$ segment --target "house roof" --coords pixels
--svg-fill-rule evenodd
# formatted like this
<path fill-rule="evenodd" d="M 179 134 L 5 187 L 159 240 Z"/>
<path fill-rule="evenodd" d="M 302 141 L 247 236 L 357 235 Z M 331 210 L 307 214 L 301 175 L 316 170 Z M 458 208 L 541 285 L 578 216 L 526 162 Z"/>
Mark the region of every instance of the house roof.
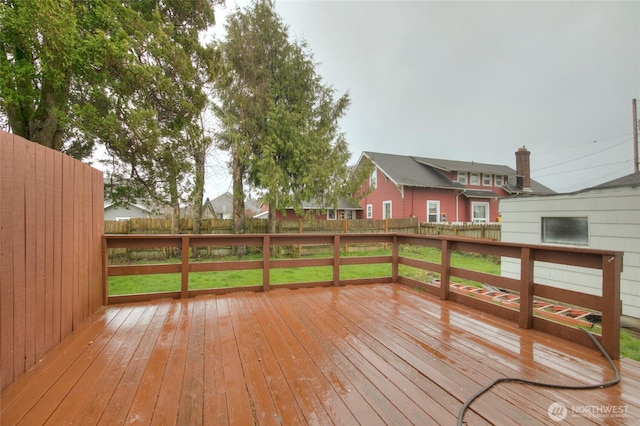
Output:
<path fill-rule="evenodd" d="M 451 189 L 464 189 L 465 186 L 447 177 L 442 172 L 457 172 L 455 171 L 500 175 L 508 177 L 503 188 L 511 193 L 518 193 L 525 192 L 516 184 L 516 171 L 508 166 L 493 164 L 460 161 L 411 156 L 406 156 L 366 151 L 362 154 L 370 159 L 392 181 L 399 186 Z M 531 193 L 555 193 L 551 189 L 531 179 Z M 480 190 L 477 197 L 498 197 L 497 194 L 490 194 Z"/>
<path fill-rule="evenodd" d="M 595 190 L 604 189 L 610 189 L 617 188 L 630 187 L 634 188 L 635 187 L 640 186 L 640 173 L 633 173 L 628 175 L 612 180 L 584 190 L 583 191 Z"/>
<path fill-rule="evenodd" d="M 417 161 L 414 157 L 365 151 L 363 154 L 376 164 L 379 169 L 390 179 L 397 185 L 417 187 L 448 188 L 457 188 L 462 189 L 464 186 L 447 178 L 430 167 L 425 167 L 423 163 Z"/>

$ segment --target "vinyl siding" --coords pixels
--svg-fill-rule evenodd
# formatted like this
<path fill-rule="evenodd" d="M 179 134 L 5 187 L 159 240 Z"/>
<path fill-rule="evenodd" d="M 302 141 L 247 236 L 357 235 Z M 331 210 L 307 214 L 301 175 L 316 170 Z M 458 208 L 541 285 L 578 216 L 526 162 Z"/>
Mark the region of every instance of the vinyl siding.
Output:
<path fill-rule="evenodd" d="M 565 217 L 587 217 L 589 229 L 588 248 L 624 251 L 623 270 L 621 277 L 621 297 L 623 301 L 623 315 L 640 318 L 640 188 L 616 188 L 590 191 L 583 193 L 501 200 L 500 207 L 502 218 L 502 240 L 506 242 L 541 244 L 541 218 L 554 216 Z M 599 273 L 581 268 L 554 265 L 536 262 L 535 267 L 535 281 L 542 284 L 599 295 L 601 278 Z M 502 258 L 502 276 L 519 277 L 519 260 Z M 570 282 L 581 284 L 568 284 Z"/>

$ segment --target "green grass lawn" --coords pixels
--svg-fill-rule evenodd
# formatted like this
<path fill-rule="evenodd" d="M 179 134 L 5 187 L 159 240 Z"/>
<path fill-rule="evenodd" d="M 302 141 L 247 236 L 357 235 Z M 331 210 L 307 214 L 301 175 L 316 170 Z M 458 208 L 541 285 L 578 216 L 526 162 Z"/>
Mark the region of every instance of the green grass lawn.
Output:
<path fill-rule="evenodd" d="M 153 274 L 149 275 L 109 277 L 109 295 L 116 295 L 172 291 L 180 291 L 180 274 Z M 189 289 L 203 289 L 262 285 L 262 270 L 250 270 L 191 273 L 189 277 Z M 303 282 L 328 281 L 332 280 L 333 271 L 331 266 L 271 269 L 270 281 L 272 285 Z M 500 275 L 500 260 L 490 257 L 454 252 L 451 258 L 452 266 L 496 275 Z M 391 264 L 375 264 L 371 265 L 351 265 L 340 267 L 340 280 L 364 278 L 387 277 L 391 275 Z M 429 261 L 435 263 L 440 263 L 440 250 L 428 247 L 421 248 L 403 245 L 400 249 L 400 256 Z M 621 334 L 621 354 L 626 357 L 640 361 L 640 339 L 631 335 L 623 330 Z M 437 273 L 401 265 L 399 271 L 400 275 L 427 283 L 439 277 Z M 391 255 L 390 250 L 382 250 L 348 253 L 347 256 L 370 256 Z M 480 285 L 480 283 L 470 282 L 466 280 L 456 279 L 456 281 L 471 285 Z M 244 260 L 251 260 L 252 256 L 246 256 Z M 254 255 L 253 258 L 260 259 L 260 255 Z M 227 260 L 237 260 L 234 256 Z M 179 262 L 176 258 L 171 262 Z"/>

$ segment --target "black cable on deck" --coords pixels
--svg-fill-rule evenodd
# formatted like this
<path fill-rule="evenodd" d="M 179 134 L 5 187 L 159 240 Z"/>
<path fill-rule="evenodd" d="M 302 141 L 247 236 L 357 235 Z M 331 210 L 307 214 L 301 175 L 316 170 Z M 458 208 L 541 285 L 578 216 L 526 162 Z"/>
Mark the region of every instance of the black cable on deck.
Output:
<path fill-rule="evenodd" d="M 614 379 L 603 383 L 588 385 L 566 385 L 550 383 L 544 383 L 518 378 L 500 378 L 495 380 L 477 392 L 468 399 L 459 410 L 457 421 L 457 426 L 462 426 L 464 414 L 471 404 L 476 399 L 496 385 L 500 383 L 520 383 L 522 384 L 557 389 L 580 390 L 599 389 L 612 386 L 620 382 L 620 378 L 619 371 L 610 356 L 595 337 L 589 332 L 583 329 L 610 364 L 615 374 Z"/>

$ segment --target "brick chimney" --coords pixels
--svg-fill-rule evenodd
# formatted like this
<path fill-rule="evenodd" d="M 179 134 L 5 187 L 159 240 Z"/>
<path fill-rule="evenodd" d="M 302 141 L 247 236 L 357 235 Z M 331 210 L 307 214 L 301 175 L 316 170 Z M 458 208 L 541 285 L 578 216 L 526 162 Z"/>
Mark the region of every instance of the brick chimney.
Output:
<path fill-rule="evenodd" d="M 518 188 L 520 188 L 524 191 L 531 191 L 530 163 L 530 153 L 524 145 L 523 147 L 519 148 L 515 154 L 516 158 L 516 179 Z"/>

